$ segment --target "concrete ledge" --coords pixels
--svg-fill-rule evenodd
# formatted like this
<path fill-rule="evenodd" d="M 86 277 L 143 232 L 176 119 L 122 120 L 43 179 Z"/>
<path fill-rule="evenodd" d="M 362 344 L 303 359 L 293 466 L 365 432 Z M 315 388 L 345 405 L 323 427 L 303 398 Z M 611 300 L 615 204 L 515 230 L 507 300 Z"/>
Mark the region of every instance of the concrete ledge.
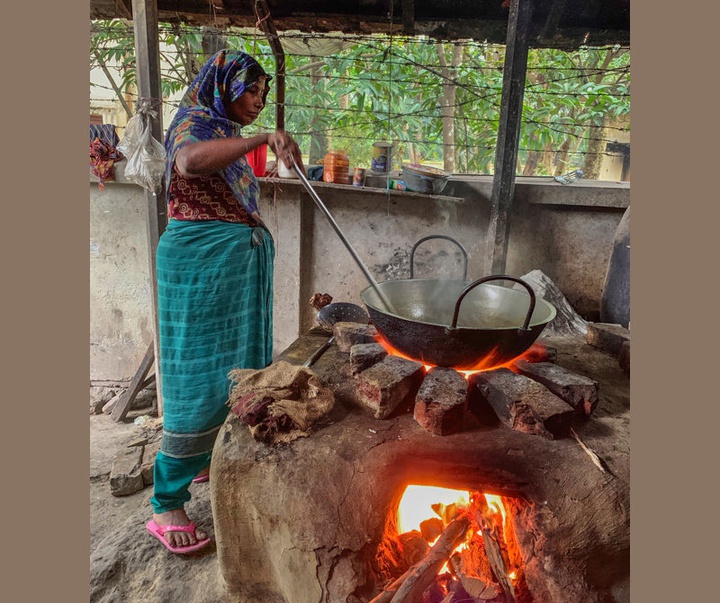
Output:
<path fill-rule="evenodd" d="M 618 182 L 586 180 L 568 185 L 563 185 L 557 182 L 552 178 L 539 178 L 533 177 L 516 180 L 515 191 L 515 201 L 521 201 L 525 199 L 531 204 L 626 209 L 630 203 L 630 182 Z"/>
<path fill-rule="evenodd" d="M 523 203 L 545 205 L 624 209 L 630 205 L 630 182 L 585 180 L 581 180 L 569 185 L 563 185 L 557 182 L 551 177 L 520 177 L 515 180 L 514 203 Z M 489 204 L 492 193 L 493 176 L 453 175 L 444 192 L 456 197 L 486 200 Z"/>
<path fill-rule="evenodd" d="M 359 187 L 351 185 L 338 184 L 321 181 L 310 181 L 311 186 L 315 189 L 319 197 L 323 199 L 322 191 L 347 194 L 368 194 L 374 197 L 390 198 L 394 200 L 432 199 L 443 202 L 464 203 L 467 199 L 460 197 L 441 195 L 431 195 L 410 191 L 390 190 L 377 186 L 367 186 Z M 299 179 L 281 178 L 259 178 L 262 189 L 278 186 L 282 190 L 307 192 Z"/>
<path fill-rule="evenodd" d="M 630 203 L 630 182 L 584 180 L 568 185 L 563 185 L 557 182 L 551 177 L 517 177 L 515 183 L 515 201 L 541 205 L 588 207 L 626 209 Z M 350 185 L 327 183 L 323 181 L 310 181 L 322 200 L 322 191 L 356 194 L 369 194 L 374 197 L 381 196 L 395 201 L 400 200 L 434 199 L 441 202 L 464 203 L 468 201 L 491 201 L 493 175 L 452 175 L 447 186 L 445 195 L 430 195 L 410 191 L 388 190 L 383 187 L 385 179 L 377 176 L 368 176 L 366 186 L 358 187 Z M 264 192 L 275 187 L 293 192 L 306 190 L 298 179 L 262 177 L 258 179 Z M 125 159 L 115 164 L 115 179 L 105 184 L 135 184 L 124 177 Z M 90 182 L 98 183 L 99 179 L 90 172 Z M 400 172 L 391 174 L 391 178 L 401 178 Z"/>

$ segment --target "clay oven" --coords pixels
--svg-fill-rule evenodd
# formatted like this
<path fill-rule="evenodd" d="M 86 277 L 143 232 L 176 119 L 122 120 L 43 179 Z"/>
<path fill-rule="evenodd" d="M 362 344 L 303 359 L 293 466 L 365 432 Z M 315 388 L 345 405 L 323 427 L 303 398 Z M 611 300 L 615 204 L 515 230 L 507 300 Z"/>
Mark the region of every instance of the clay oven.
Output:
<path fill-rule="evenodd" d="M 598 381 L 600 396 L 595 413 L 582 419 L 583 407 L 559 433 L 547 435 L 511 428 L 499 415 L 488 421 L 487 388 L 481 380 L 470 378 L 466 423 L 443 436 L 429 423 L 424 425 L 403 405 L 381 420 L 358 400 L 357 375 L 353 376 L 348 353 L 334 346 L 312 368 L 335 392 L 336 404 L 309 435 L 284 444 L 269 445 L 253 438 L 247 426 L 231 413 L 217 440 L 211 476 L 212 500 L 219 560 L 228 591 L 237 602 L 298 603 L 365 603 L 379 601 L 393 582 L 387 568 L 394 563 L 387 544 L 400 541 L 394 524 L 402 495 L 408 486 L 432 486 L 465 491 L 477 499 L 490 495 L 500 496 L 517 546 L 522 583 L 513 594 L 495 588 L 506 579 L 494 575 L 493 587 L 471 600 L 535 603 L 608 603 L 628 600 L 629 548 L 629 461 L 628 438 L 629 395 L 628 378 L 614 357 L 587 344 L 582 337 L 549 339 L 557 352 L 557 363 Z M 327 336 L 312 333 L 299 339 L 278 359 L 300 365 Z M 428 591 L 404 601 L 455 601 L 446 589 L 433 595 Z M 407 570 L 395 555 L 396 572 Z M 410 395 L 416 398 L 420 383 Z"/>

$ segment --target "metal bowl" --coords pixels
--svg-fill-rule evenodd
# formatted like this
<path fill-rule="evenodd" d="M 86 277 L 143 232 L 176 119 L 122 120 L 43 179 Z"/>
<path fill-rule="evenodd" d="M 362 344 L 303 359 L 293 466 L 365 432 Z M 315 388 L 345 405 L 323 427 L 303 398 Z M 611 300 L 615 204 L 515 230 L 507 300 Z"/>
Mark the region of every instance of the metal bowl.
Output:
<path fill-rule="evenodd" d="M 429 194 L 440 194 L 444 189 L 450 177 L 448 172 L 430 166 L 418 165 L 407 165 L 403 164 L 402 167 L 403 180 L 408 190 Z"/>
<path fill-rule="evenodd" d="M 317 316 L 317 322 L 326 332 L 332 332 L 334 324 L 338 322 L 355 322 L 365 324 L 369 323 L 369 317 L 366 311 L 362 307 L 352 303 L 344 302 L 333 302 L 320 309 Z"/>

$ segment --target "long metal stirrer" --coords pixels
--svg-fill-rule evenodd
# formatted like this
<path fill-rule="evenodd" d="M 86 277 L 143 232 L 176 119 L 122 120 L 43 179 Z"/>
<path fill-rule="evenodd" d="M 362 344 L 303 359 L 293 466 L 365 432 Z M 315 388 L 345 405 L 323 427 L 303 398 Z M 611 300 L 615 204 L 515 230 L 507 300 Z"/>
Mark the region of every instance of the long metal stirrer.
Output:
<path fill-rule="evenodd" d="M 293 168 L 306 189 L 316 204 L 325 215 L 333 228 L 349 252 L 352 257 L 380 298 L 387 312 L 395 314 L 393 306 L 379 287 L 377 282 L 363 263 L 331 214 L 314 189 L 295 162 Z"/>

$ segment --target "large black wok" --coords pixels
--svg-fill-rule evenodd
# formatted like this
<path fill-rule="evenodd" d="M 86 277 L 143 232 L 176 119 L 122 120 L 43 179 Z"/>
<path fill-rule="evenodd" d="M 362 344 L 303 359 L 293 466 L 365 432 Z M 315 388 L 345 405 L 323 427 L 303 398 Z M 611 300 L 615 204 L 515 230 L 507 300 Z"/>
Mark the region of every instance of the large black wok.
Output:
<path fill-rule="evenodd" d="M 556 315 L 556 308 L 543 299 L 537 299 L 531 287 L 519 278 L 505 275 L 495 275 L 479 279 L 471 283 L 465 280 L 415 279 L 388 281 L 368 287 L 359 296 L 367 308 L 372 322 L 383 337 L 402 354 L 426 364 L 470 370 L 500 365 L 522 354 L 532 345 L 544 328 Z M 528 292 L 486 283 L 504 280 L 514 281 L 524 286 Z"/>

